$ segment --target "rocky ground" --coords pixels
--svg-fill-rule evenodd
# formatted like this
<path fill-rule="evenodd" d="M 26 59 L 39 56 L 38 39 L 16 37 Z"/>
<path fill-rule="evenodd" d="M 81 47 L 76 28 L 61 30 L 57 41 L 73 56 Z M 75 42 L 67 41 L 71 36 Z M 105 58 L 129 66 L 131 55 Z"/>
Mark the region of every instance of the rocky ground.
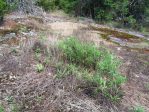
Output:
<path fill-rule="evenodd" d="M 92 20 L 86 19 L 82 20 L 70 17 L 62 13 L 58 12 L 56 13 L 46 14 L 42 17 L 23 15 L 19 13 L 13 13 L 6 16 L 4 24 L 0 28 L 0 101 L 1 107 L 5 108 L 5 112 L 50 112 L 128 112 L 134 107 L 141 106 L 148 112 L 149 110 L 149 43 L 148 41 L 149 37 L 139 33 L 125 32 L 127 31 L 111 28 L 106 26 L 95 24 Z M 122 64 L 120 69 L 121 73 L 127 77 L 127 82 L 121 87 L 124 92 L 124 96 L 119 104 L 113 104 L 109 101 L 100 98 L 93 98 L 81 91 L 74 89 L 80 81 L 71 75 L 65 79 L 59 79 L 55 78 L 55 68 L 51 65 L 55 60 L 50 65 L 46 65 L 45 70 L 41 73 L 37 73 L 36 68 L 38 61 L 44 62 L 46 58 L 46 54 L 43 53 L 43 55 L 41 59 L 37 61 L 35 57 L 34 49 L 39 41 L 44 41 L 44 46 L 42 46 L 43 49 L 50 45 L 55 45 L 57 41 L 70 36 L 74 36 L 79 38 L 84 41 L 89 42 L 93 42 L 98 46 L 102 46 L 112 51 L 122 60 Z M 60 54 L 55 53 L 56 56 Z"/>

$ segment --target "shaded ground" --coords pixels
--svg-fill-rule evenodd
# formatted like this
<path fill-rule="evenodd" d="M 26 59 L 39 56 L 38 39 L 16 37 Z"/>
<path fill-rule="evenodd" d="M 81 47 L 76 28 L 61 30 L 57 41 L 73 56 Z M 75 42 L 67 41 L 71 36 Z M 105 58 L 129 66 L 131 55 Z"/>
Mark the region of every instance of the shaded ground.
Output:
<path fill-rule="evenodd" d="M 105 26 L 99 26 L 93 23 L 90 23 L 89 20 L 79 21 L 68 17 L 68 16 L 57 13 L 55 14 L 49 14 L 45 15 L 45 18 L 26 16 L 28 15 L 23 16 L 15 13 L 6 17 L 4 25 L 0 29 L 0 95 L 0 104 L 4 107 L 6 112 L 10 112 L 14 110 L 22 112 L 113 112 L 126 112 L 135 106 L 142 106 L 148 112 L 149 110 L 149 50 L 148 37 L 145 37 L 142 35 L 132 37 L 131 41 L 127 40 L 128 35 L 122 35 L 123 33 L 113 30 L 108 31 L 108 33 L 105 32 Z M 79 38 L 84 41 L 91 42 L 95 43 L 98 46 L 103 46 L 115 53 L 121 59 L 123 63 L 120 70 L 127 78 L 128 80 L 125 85 L 123 85 L 124 96 L 120 104 L 116 105 L 111 104 L 109 101 L 106 101 L 100 97 L 96 99 L 89 97 L 84 93 L 80 90 L 75 89 L 81 81 L 72 76 L 70 76 L 65 79 L 59 79 L 55 78 L 55 69 L 51 64 L 57 60 L 53 60 L 49 65 L 46 65 L 45 70 L 41 73 L 37 73 L 36 69 L 36 65 L 40 62 L 44 64 L 46 57 L 47 59 L 46 53 L 43 53 L 43 56 L 37 62 L 33 49 L 39 41 L 41 37 L 45 37 L 46 39 L 45 45 L 42 47 L 46 49 L 49 44 L 52 45 L 56 44 L 57 41 L 64 38 L 70 36 L 75 36 Z M 122 36 L 126 37 L 126 39 L 119 40 L 118 42 L 125 42 L 125 45 L 115 43 L 118 41 L 112 41 L 108 39 L 103 38 L 105 35 L 109 37 L 113 37 L 117 39 Z M 135 47 L 142 42 L 144 43 L 139 47 Z M 56 57 L 58 56 L 57 52 L 54 52 Z M 94 29 L 90 26 L 93 26 L 97 29 Z M 134 45 L 135 42 L 137 45 Z M 116 37 L 118 33 L 118 37 Z"/>

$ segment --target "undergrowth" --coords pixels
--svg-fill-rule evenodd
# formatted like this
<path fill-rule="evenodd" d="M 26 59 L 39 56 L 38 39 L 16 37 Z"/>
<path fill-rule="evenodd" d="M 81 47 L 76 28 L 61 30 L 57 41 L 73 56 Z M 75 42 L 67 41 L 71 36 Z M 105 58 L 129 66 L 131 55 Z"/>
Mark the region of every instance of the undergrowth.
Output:
<path fill-rule="evenodd" d="M 70 37 L 62 41 L 57 45 L 53 48 L 55 46 L 48 46 L 50 47 L 46 50 L 50 50 L 48 53 L 50 57 L 48 59 L 46 55 L 44 58 L 41 54 L 44 48 L 45 48 L 44 45 L 37 43 L 33 46 L 35 53 L 35 59 L 39 62 L 36 66 L 36 71 L 39 72 L 44 72 L 44 68 L 48 65 L 50 65 L 50 66 L 54 64 L 57 78 L 64 78 L 70 75 L 74 75 L 80 80 L 86 83 L 85 86 L 87 86 L 82 88 L 92 88 L 93 94 L 94 95 L 102 94 L 105 97 L 113 101 L 117 101 L 122 98 L 121 86 L 126 80 L 124 76 L 123 76 L 119 73 L 118 69 L 121 63 L 120 62 L 112 53 L 105 49 L 96 47 L 95 45 L 83 42 L 74 37 Z"/>
<path fill-rule="evenodd" d="M 0 103 L 0 112 L 4 112 L 4 108 Z"/>
<path fill-rule="evenodd" d="M 61 49 L 63 56 L 62 54 L 63 63 L 57 64 L 57 68 L 56 72 L 58 77 L 64 77 L 68 75 L 75 75 L 84 80 L 88 83 L 86 84 L 90 84 L 91 88 L 93 88 L 94 93 L 99 94 L 97 93 L 101 93 L 106 97 L 113 101 L 117 101 L 121 98 L 122 94 L 121 95 L 121 90 L 120 86 L 126 81 L 125 77 L 120 74 L 118 70 L 120 63 L 120 61 L 112 54 L 108 51 L 104 49 L 104 50 L 99 49 L 95 46 L 94 45 L 81 42 L 77 39 L 73 37 L 72 37 L 60 42 L 59 47 L 59 49 Z"/>
<path fill-rule="evenodd" d="M 136 108 L 135 106 L 133 112 L 145 112 L 144 108 L 140 106 L 136 106 Z"/>
<path fill-rule="evenodd" d="M 96 66 L 96 65 L 100 58 L 101 53 L 99 52 L 95 46 L 90 44 L 86 44 L 79 42 L 80 41 L 74 38 L 69 38 L 66 40 L 61 43 L 60 42 L 60 47 L 63 51 L 64 55 L 70 63 L 74 63 L 80 65 L 81 65 L 88 68 L 94 68 L 95 70 Z"/>

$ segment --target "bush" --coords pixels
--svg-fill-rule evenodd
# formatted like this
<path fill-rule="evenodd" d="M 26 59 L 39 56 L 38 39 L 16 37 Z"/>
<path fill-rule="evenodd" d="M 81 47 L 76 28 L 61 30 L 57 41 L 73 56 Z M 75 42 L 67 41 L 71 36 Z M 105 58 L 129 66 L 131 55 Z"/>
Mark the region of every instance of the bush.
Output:
<path fill-rule="evenodd" d="M 65 12 L 69 13 L 73 13 L 74 14 L 76 7 L 77 0 L 59 0 L 59 8 L 64 10 Z M 78 4 L 77 3 L 77 5 L 78 5 Z"/>
<path fill-rule="evenodd" d="M 96 66 L 96 62 L 98 61 L 100 57 L 100 53 L 96 47 L 90 44 L 85 44 L 78 42 L 80 41 L 75 38 L 68 38 L 68 39 L 64 41 L 60 44 L 60 48 L 63 50 L 65 57 L 66 55 L 67 60 L 71 62 L 72 63 L 73 63 L 86 67 L 90 68 L 94 68 L 95 70 Z"/>
<path fill-rule="evenodd" d="M 5 14 L 6 10 L 6 2 L 4 0 L 0 0 L 0 23 L 2 23 L 4 14 Z"/>
<path fill-rule="evenodd" d="M 18 0 L 11 0 L 7 2 L 7 11 L 9 11 L 9 12 L 17 10 L 20 4 L 20 1 Z"/>
<path fill-rule="evenodd" d="M 58 72 L 59 76 L 75 75 L 79 75 L 81 74 L 82 79 L 87 81 L 87 84 L 90 84 L 90 88 L 94 88 L 94 92 L 99 93 L 99 92 L 103 94 L 105 96 L 109 98 L 113 101 L 117 101 L 121 96 L 120 86 L 125 82 L 125 77 L 122 76 L 118 71 L 118 70 L 120 63 L 118 59 L 113 55 L 109 52 L 105 50 L 100 50 L 96 47 L 94 45 L 81 42 L 75 38 L 69 38 L 61 42 L 59 46 L 62 51 L 64 59 L 64 61 L 67 60 L 68 65 L 63 64 L 62 66 L 59 66 L 57 70 L 61 72 Z M 71 72 L 73 71 L 78 71 L 76 72 Z M 74 66 L 71 65 L 73 64 Z M 70 65 L 72 66 L 67 66 Z"/>
<path fill-rule="evenodd" d="M 73 12 L 74 8 L 75 10 L 75 5 L 76 1 L 64 0 L 38 0 L 37 3 L 37 5 L 41 6 L 44 10 L 49 11 L 57 9 L 61 9 L 68 13 L 69 12 Z"/>
<path fill-rule="evenodd" d="M 49 11 L 54 10 L 57 6 L 57 1 L 55 0 L 38 0 L 37 4 L 43 8 L 44 10 Z"/>

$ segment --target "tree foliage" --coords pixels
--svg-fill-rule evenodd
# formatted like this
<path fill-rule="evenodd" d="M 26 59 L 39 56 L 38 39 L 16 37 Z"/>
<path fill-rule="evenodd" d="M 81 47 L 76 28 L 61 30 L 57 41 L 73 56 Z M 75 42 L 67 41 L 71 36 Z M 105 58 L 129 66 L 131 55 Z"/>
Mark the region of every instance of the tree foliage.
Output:
<path fill-rule="evenodd" d="M 6 10 L 6 4 L 5 0 L 0 0 L 0 25 L 3 20 L 3 17 Z"/>
<path fill-rule="evenodd" d="M 38 4 L 43 7 L 47 10 L 53 10 L 56 8 L 63 9 L 65 12 L 73 14 L 77 16 L 80 16 L 89 17 L 99 21 L 114 21 L 112 20 L 119 22 L 124 25 L 127 26 L 131 26 L 136 27 L 135 25 L 140 23 L 145 24 L 149 22 L 148 20 L 149 16 L 149 0 L 38 0 Z"/>
<path fill-rule="evenodd" d="M 56 0 L 39 0 L 37 3 L 38 5 L 43 7 L 46 11 L 52 10 L 56 8 L 56 2 L 55 4 Z"/>

